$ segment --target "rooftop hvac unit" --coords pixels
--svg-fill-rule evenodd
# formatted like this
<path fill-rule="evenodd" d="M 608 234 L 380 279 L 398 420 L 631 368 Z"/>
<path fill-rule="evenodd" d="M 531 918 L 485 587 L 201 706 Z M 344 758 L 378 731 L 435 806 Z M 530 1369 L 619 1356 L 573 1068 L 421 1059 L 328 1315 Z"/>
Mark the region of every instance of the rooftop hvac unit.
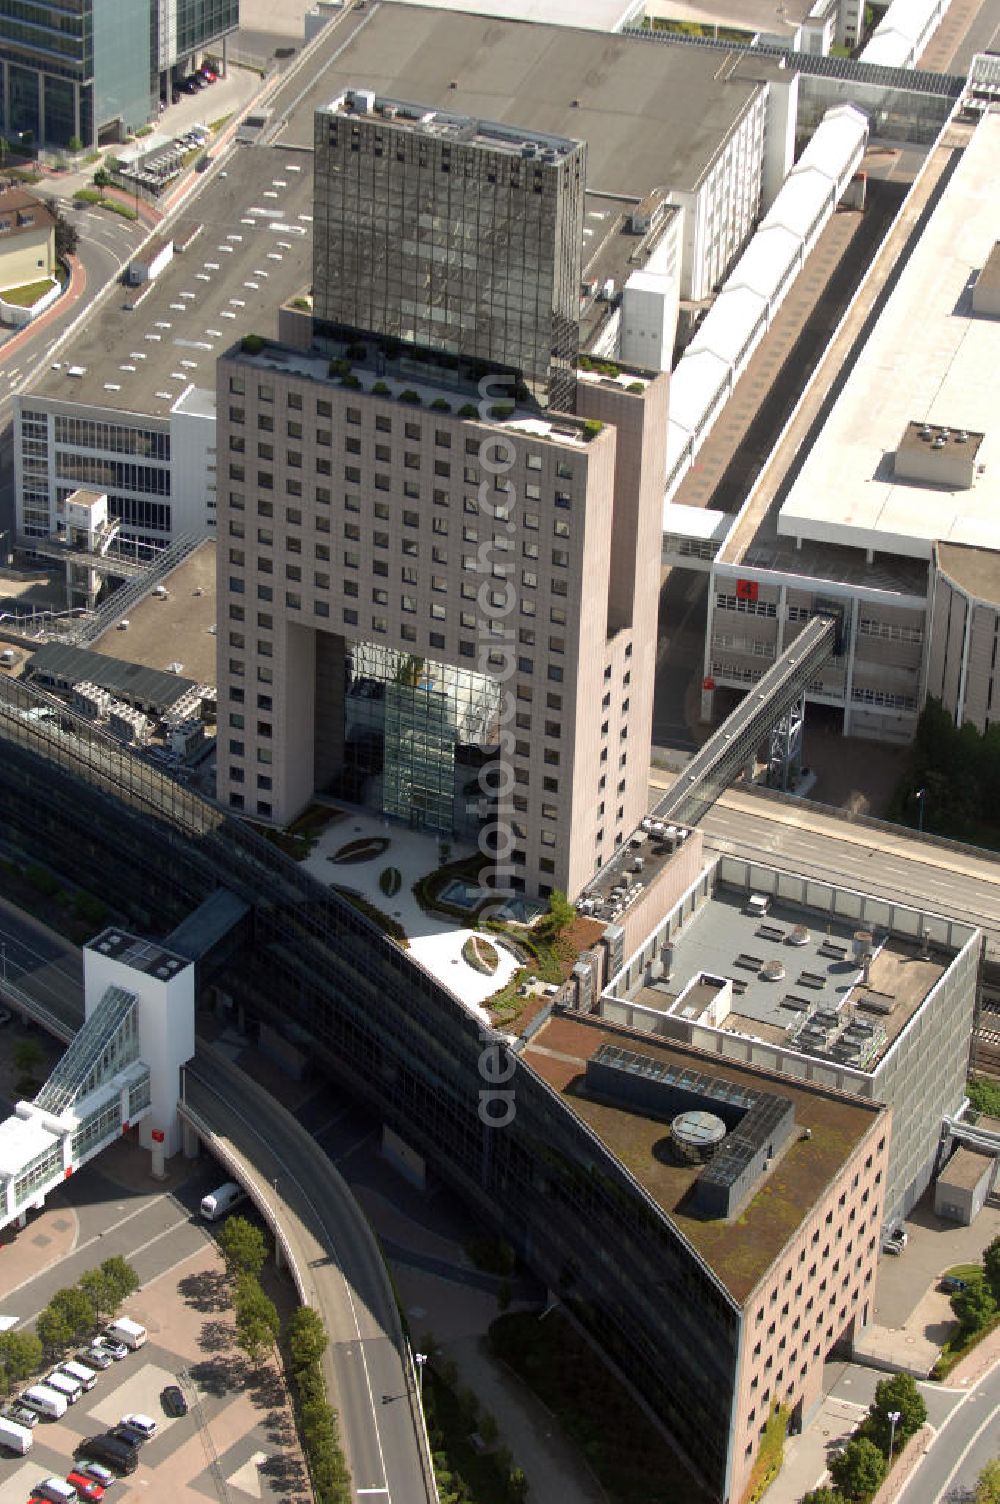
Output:
<path fill-rule="evenodd" d="M 762 980 L 773 982 L 783 979 L 786 975 L 784 966 L 782 962 L 776 959 L 772 959 L 765 962 L 760 970 L 759 975 Z"/>
<path fill-rule="evenodd" d="M 965 444 L 968 440 L 969 436 L 967 430 L 958 430 L 954 436 L 955 442 L 961 444 Z"/>
<path fill-rule="evenodd" d="M 642 873 L 644 866 L 644 857 L 639 856 L 634 859 L 632 866 L 632 870 L 637 873 Z"/>
<path fill-rule="evenodd" d="M 805 925 L 799 924 L 793 927 L 786 936 L 787 943 L 791 945 L 800 947 L 808 944 L 811 937 L 808 929 Z"/>

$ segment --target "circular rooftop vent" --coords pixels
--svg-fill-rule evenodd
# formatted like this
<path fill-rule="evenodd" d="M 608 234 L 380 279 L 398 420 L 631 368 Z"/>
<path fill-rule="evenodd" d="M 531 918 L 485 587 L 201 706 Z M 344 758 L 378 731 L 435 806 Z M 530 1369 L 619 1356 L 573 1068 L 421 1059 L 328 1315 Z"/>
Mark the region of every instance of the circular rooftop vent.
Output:
<path fill-rule="evenodd" d="M 726 1135 L 726 1125 L 720 1117 L 707 1111 L 690 1108 L 674 1118 L 671 1124 L 672 1141 L 678 1155 L 689 1162 L 700 1163 L 709 1160 Z"/>
<path fill-rule="evenodd" d="M 784 965 L 780 960 L 774 959 L 765 962 L 760 970 L 759 975 L 762 980 L 775 982 L 784 978 L 786 974 Z"/>
<path fill-rule="evenodd" d="M 793 927 L 789 932 L 786 938 L 788 944 L 795 946 L 804 946 L 808 944 L 811 937 L 808 929 L 805 925 L 799 924 Z"/>

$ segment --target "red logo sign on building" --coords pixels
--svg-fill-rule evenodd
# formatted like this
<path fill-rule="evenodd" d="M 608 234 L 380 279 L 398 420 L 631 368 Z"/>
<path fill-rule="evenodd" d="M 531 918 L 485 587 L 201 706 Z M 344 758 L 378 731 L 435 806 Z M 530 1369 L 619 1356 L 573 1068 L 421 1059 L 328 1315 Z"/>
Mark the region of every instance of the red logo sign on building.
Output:
<path fill-rule="evenodd" d="M 756 602 L 759 594 L 759 585 L 756 580 L 738 579 L 736 583 L 736 593 L 737 599 L 747 601 Z"/>

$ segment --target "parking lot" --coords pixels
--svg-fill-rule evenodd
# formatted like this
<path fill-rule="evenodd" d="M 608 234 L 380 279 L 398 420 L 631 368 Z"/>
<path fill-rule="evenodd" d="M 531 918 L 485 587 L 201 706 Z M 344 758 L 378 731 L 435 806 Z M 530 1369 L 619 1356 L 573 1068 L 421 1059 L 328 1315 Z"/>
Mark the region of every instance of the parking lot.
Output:
<path fill-rule="evenodd" d="M 283 1380 L 270 1360 L 253 1366 L 237 1348 L 222 1261 L 195 1210 L 202 1193 L 219 1179 L 218 1168 L 206 1159 L 193 1166 L 173 1161 L 165 1194 L 151 1193 L 146 1153 L 124 1142 L 108 1152 L 107 1166 L 86 1166 L 74 1180 L 69 1204 L 61 1191 L 4 1252 L 0 1273 L 0 1312 L 30 1321 L 59 1285 L 70 1284 L 108 1253 L 121 1253 L 136 1267 L 144 1285 L 127 1303 L 126 1313 L 147 1328 L 148 1343 L 98 1374 L 95 1385 L 57 1420 L 39 1418 L 27 1456 L 0 1455 L 0 1504 L 25 1504 L 35 1484 L 48 1477 L 65 1478 L 83 1441 L 108 1431 L 130 1412 L 148 1415 L 157 1421 L 157 1435 L 141 1446 L 137 1471 L 115 1482 L 108 1497 L 116 1504 L 136 1504 L 141 1499 L 260 1501 L 302 1504 L 311 1496 Z M 284 1321 L 296 1306 L 292 1284 L 269 1265 L 262 1280 Z M 187 1416 L 168 1417 L 160 1399 L 164 1387 L 181 1386 L 189 1406 Z M 99 1226 L 108 1234 L 89 1252 Z"/>

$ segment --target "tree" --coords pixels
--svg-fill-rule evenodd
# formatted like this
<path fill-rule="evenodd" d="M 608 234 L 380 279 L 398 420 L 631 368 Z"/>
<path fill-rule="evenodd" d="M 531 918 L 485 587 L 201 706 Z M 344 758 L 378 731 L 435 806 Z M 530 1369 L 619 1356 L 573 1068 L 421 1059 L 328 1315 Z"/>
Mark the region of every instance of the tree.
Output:
<path fill-rule="evenodd" d="M 1000 1235 L 985 1248 L 982 1261 L 985 1279 L 996 1303 L 1000 1307 Z"/>
<path fill-rule="evenodd" d="M 802 1497 L 799 1504 L 844 1504 L 844 1496 L 837 1491 L 826 1487 L 820 1487 L 811 1491 Z"/>
<path fill-rule="evenodd" d="M 46 1355 L 53 1355 L 69 1346 L 73 1339 L 73 1332 L 63 1312 L 51 1305 L 41 1312 L 36 1321 L 36 1332 Z"/>
<path fill-rule="evenodd" d="M 79 237 L 76 229 L 61 211 L 55 198 L 49 197 L 44 200 L 45 206 L 52 215 L 55 221 L 55 251 L 58 258 L 63 259 L 67 256 L 76 254 Z"/>
<path fill-rule="evenodd" d="M 20 1382 L 26 1379 L 40 1367 L 43 1355 L 42 1344 L 37 1334 L 31 1331 L 14 1331 L 0 1333 L 0 1363 L 8 1381 L 12 1383 Z"/>
<path fill-rule="evenodd" d="M 873 1402 L 862 1427 L 862 1433 L 874 1442 L 887 1456 L 891 1444 L 898 1447 L 918 1431 L 927 1419 L 927 1408 L 913 1378 L 910 1374 L 900 1373 L 879 1382 L 876 1387 Z M 899 1416 L 894 1433 L 889 1415 L 895 1412 Z"/>
<path fill-rule="evenodd" d="M 887 1459 L 873 1442 L 863 1436 L 851 1440 L 830 1459 L 829 1470 L 834 1483 L 847 1499 L 862 1504 L 874 1495 L 884 1478 L 887 1470 Z"/>
<path fill-rule="evenodd" d="M 237 1343 L 254 1362 L 258 1361 L 263 1353 L 276 1343 L 281 1324 L 275 1305 L 264 1292 L 255 1276 L 248 1273 L 239 1273 L 236 1277 L 233 1301 Z"/>
<path fill-rule="evenodd" d="M 218 1235 L 218 1243 L 230 1277 L 249 1274 L 258 1279 L 267 1260 L 268 1247 L 265 1235 L 256 1224 L 241 1216 L 237 1215 L 227 1217 Z"/>
<path fill-rule="evenodd" d="M 101 1262 L 100 1271 L 106 1282 L 111 1297 L 106 1311 L 110 1315 L 116 1314 L 122 1303 L 140 1288 L 141 1281 L 135 1268 L 122 1256 L 114 1255 Z"/>
<path fill-rule="evenodd" d="M 84 1271 L 78 1282 L 79 1287 L 90 1302 L 93 1309 L 95 1325 L 100 1325 L 104 1319 L 114 1314 L 117 1308 L 114 1287 L 100 1268 Z"/>
<path fill-rule="evenodd" d="M 329 1341 L 321 1317 L 312 1307 L 302 1306 L 295 1312 L 286 1325 L 285 1334 L 293 1368 L 304 1368 L 319 1362 Z"/>
<path fill-rule="evenodd" d="M 49 1302 L 49 1308 L 57 1312 L 63 1317 L 70 1334 L 69 1340 L 73 1341 L 90 1334 L 95 1324 L 95 1312 L 91 1300 L 83 1289 L 75 1286 L 59 1289 Z"/>
<path fill-rule="evenodd" d="M 996 1313 L 997 1304 L 990 1287 L 983 1277 L 968 1280 L 966 1288 L 952 1295 L 951 1303 L 964 1335 L 970 1335 L 984 1328 Z"/>
<path fill-rule="evenodd" d="M 978 1476 L 974 1498 L 974 1504 L 1000 1504 L 1000 1458 L 996 1458 L 987 1463 Z"/>
<path fill-rule="evenodd" d="M 13 1056 L 15 1067 L 19 1074 L 27 1078 L 33 1078 L 37 1070 L 44 1065 L 45 1053 L 40 1043 L 35 1037 L 29 1036 L 17 1042 L 14 1047 Z"/>
<path fill-rule="evenodd" d="M 576 916 L 576 911 L 573 905 L 569 903 L 564 892 L 560 890 L 554 890 L 550 896 L 548 910 L 538 927 L 543 933 L 554 936 L 559 934 L 572 923 Z"/>

